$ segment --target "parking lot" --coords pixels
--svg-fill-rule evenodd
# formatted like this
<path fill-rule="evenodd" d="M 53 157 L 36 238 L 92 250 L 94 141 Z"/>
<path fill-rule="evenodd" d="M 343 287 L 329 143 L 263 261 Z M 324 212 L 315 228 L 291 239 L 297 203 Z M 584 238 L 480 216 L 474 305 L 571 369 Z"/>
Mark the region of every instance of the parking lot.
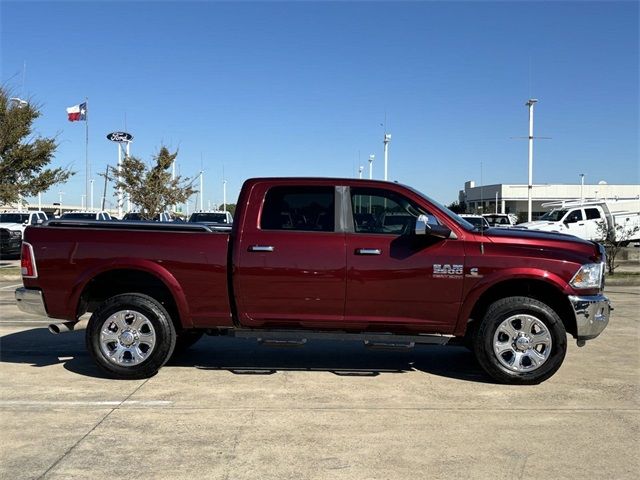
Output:
<path fill-rule="evenodd" d="M 638 328 L 639 288 L 627 286 L 609 287 L 607 292 L 616 307 L 611 323 L 603 335 L 580 350 L 572 341 L 564 365 L 554 377 L 539 386 L 517 387 L 492 384 L 463 347 L 420 347 L 407 351 L 366 350 L 360 343 L 315 341 L 302 348 L 259 347 L 254 341 L 206 337 L 147 381 L 120 381 L 103 378 L 85 351 L 83 331 L 54 336 L 43 327 L 47 320 L 22 314 L 12 305 L 16 281 L 1 281 L 0 286 L 0 419 L 2 430 L 0 478 L 102 478 L 337 479 L 472 478 L 510 479 L 535 476 L 542 478 L 637 478 L 639 434 L 638 398 L 640 365 Z"/>

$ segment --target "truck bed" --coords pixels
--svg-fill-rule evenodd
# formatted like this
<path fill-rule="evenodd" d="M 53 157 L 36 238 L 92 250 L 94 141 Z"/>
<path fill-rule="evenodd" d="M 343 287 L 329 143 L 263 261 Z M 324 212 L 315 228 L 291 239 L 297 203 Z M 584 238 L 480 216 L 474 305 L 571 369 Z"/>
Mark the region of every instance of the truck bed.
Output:
<path fill-rule="evenodd" d="M 24 238 L 26 242 L 33 245 L 39 279 L 24 278 L 25 287 L 38 287 L 44 292 L 47 311 L 54 318 L 74 320 L 85 310 L 92 311 L 94 305 L 82 305 L 82 294 L 90 287 L 108 291 L 111 278 L 118 282 L 129 281 L 134 289 L 150 283 L 144 279 L 154 277 L 173 294 L 182 325 L 188 327 L 232 326 L 227 285 L 227 252 L 230 234 L 221 232 L 215 232 L 203 225 L 181 223 L 165 224 L 154 222 L 127 222 L 63 221 L 55 220 L 41 226 L 28 228 Z"/>

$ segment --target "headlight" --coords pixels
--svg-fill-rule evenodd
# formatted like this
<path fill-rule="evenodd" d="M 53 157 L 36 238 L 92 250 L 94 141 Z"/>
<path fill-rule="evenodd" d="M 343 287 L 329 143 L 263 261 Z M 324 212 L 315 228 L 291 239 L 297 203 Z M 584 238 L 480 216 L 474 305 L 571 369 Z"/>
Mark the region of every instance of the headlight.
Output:
<path fill-rule="evenodd" d="M 22 236 L 22 235 L 21 231 L 17 230 L 9 230 L 10 234 L 11 237 L 15 239 L 16 238 L 20 239 Z"/>
<path fill-rule="evenodd" d="M 570 283 L 570 285 L 577 289 L 584 289 L 599 288 L 602 283 L 602 277 L 604 269 L 604 265 L 601 262 L 596 264 L 586 264 L 582 266 L 574 276 Z"/>

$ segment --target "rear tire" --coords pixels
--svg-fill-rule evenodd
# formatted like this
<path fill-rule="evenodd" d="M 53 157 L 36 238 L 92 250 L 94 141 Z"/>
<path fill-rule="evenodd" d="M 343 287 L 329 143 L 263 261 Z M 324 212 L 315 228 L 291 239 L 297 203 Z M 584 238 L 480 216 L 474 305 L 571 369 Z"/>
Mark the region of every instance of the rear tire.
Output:
<path fill-rule="evenodd" d="M 176 343 L 176 332 L 170 317 L 164 307 L 153 298 L 142 294 L 121 294 L 108 299 L 95 310 L 90 319 L 86 331 L 86 343 L 89 353 L 100 368 L 112 377 L 124 379 L 139 379 L 152 377 L 169 360 Z"/>
<path fill-rule="evenodd" d="M 474 352 L 482 368 L 495 380 L 501 383 L 527 385 L 540 383 L 554 375 L 563 362 L 567 347 L 566 331 L 560 318 L 550 306 L 538 300 L 528 297 L 508 297 L 499 300 L 490 305 L 475 335 Z"/>

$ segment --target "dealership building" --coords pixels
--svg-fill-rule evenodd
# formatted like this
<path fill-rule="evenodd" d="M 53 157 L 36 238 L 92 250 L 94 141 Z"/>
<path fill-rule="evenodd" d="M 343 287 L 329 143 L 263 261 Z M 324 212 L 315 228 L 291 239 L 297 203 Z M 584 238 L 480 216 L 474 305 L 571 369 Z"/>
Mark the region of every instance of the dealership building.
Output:
<path fill-rule="evenodd" d="M 551 209 L 543 206 L 544 203 L 577 200 L 581 199 L 590 200 L 640 199 L 640 185 L 616 185 L 603 183 L 593 185 L 567 184 L 552 184 L 532 185 L 532 215 L 534 219 Z M 502 213 L 527 214 L 528 186 L 524 184 L 499 184 L 476 186 L 474 181 L 467 181 L 459 194 L 459 202 L 467 204 L 467 212 L 482 213 Z"/>

